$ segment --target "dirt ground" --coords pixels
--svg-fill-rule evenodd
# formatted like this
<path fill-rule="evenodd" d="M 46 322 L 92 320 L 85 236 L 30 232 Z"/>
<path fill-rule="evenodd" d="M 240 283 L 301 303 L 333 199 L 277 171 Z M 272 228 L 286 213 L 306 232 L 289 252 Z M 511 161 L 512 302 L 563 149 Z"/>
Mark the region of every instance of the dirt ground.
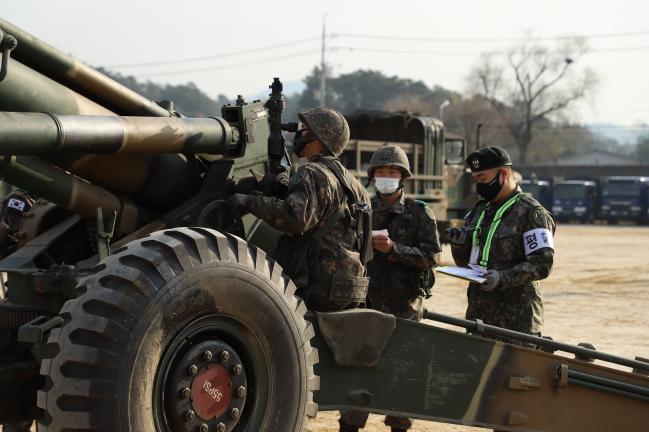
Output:
<path fill-rule="evenodd" d="M 555 262 L 552 274 L 542 285 L 545 309 L 545 334 L 563 342 L 571 343 L 590 342 L 599 350 L 631 358 L 636 356 L 649 357 L 649 338 L 647 334 L 649 323 L 649 227 L 590 225 L 563 225 L 558 226 L 555 238 Z M 463 318 L 466 305 L 466 284 L 460 280 L 438 274 L 433 297 L 427 301 L 427 308 L 442 313 Z M 308 424 L 311 432 L 338 432 L 337 412 L 321 412 Z M 412 432 L 479 431 L 484 429 L 422 421 L 416 421 Z M 390 431 L 382 422 L 382 417 L 371 415 L 365 432 Z M 443 252 L 445 263 L 452 263 L 450 250 L 447 246 Z"/>

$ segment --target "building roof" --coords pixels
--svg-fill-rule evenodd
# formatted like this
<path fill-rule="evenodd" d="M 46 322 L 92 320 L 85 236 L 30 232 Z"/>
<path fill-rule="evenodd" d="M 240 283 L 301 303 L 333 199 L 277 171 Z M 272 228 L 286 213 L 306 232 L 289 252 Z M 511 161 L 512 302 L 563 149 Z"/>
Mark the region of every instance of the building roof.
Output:
<path fill-rule="evenodd" d="M 561 158 L 557 161 L 557 165 L 562 166 L 596 166 L 600 165 L 605 166 L 634 165 L 638 165 L 638 161 L 636 159 L 605 151 L 597 150 L 585 154 L 566 157 Z"/>

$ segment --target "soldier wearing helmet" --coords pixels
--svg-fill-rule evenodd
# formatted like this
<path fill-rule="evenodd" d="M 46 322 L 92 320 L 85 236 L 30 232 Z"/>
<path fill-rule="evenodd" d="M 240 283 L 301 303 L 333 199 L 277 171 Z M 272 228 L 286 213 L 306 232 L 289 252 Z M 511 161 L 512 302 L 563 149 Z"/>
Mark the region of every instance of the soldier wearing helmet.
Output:
<path fill-rule="evenodd" d="M 307 163 L 299 168 L 290 178 L 286 197 L 282 199 L 257 195 L 235 194 L 230 200 L 231 207 L 250 212 L 284 233 L 280 240 L 276 254 L 278 261 L 297 286 L 297 293 L 305 302 L 309 309 L 320 311 L 332 311 L 355 307 L 365 301 L 369 280 L 366 276 L 365 263 L 371 255 L 371 241 L 368 234 L 371 229 L 370 199 L 363 187 L 342 165 L 337 159 L 349 141 L 349 127 L 343 116 L 335 110 L 324 108 L 317 108 L 297 115 L 301 121 L 301 127 L 296 134 L 294 150 L 298 157 L 308 159 Z"/>
<path fill-rule="evenodd" d="M 376 189 L 376 194 L 372 199 L 373 214 L 372 219 L 373 230 L 372 242 L 374 250 L 373 260 L 368 263 L 368 273 L 370 277 L 370 285 L 368 293 L 368 307 L 406 319 L 420 320 L 422 316 L 424 297 L 430 297 L 430 290 L 434 282 L 432 268 L 438 263 L 441 250 L 434 213 L 426 203 L 405 197 L 403 190 L 403 180 L 412 176 L 408 159 L 406 154 L 399 146 L 387 145 L 378 149 L 371 158 L 368 174 Z M 367 413 L 355 411 L 343 412 L 339 421 L 341 432 L 355 432 L 364 427 L 368 417 Z M 384 423 L 394 432 L 406 431 L 412 426 L 412 422 L 406 418 L 387 416 Z"/>

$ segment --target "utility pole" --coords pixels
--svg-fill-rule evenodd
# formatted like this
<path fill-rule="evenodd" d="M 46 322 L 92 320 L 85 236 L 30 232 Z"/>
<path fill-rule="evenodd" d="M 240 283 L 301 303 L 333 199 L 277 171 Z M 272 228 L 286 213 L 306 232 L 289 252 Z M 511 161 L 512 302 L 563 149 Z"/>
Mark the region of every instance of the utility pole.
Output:
<path fill-rule="evenodd" d="M 443 119 L 444 109 L 451 103 L 450 100 L 444 100 L 439 106 L 439 118 L 443 123 Z"/>
<path fill-rule="evenodd" d="M 325 106 L 326 98 L 326 64 L 325 60 L 326 38 L 326 13 L 324 16 L 323 14 L 322 33 L 321 60 L 321 69 L 320 92 L 320 106 L 323 107 Z"/>

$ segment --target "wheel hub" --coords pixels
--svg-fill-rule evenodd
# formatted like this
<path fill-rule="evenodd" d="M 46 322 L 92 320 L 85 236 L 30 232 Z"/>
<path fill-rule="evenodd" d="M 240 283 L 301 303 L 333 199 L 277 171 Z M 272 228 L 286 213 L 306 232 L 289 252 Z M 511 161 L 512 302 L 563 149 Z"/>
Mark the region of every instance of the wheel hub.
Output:
<path fill-rule="evenodd" d="M 210 420 L 222 416 L 226 411 L 230 404 L 232 397 L 232 383 L 228 371 L 222 366 L 218 364 L 208 364 L 199 371 L 192 383 L 191 392 L 192 405 L 198 417 L 204 420 Z"/>
<path fill-rule="evenodd" d="M 201 432 L 231 432 L 239 421 L 245 404 L 247 393 L 247 379 L 241 358 L 231 346 L 219 340 L 207 340 L 193 346 L 177 359 L 171 369 L 165 398 L 172 404 L 167 404 L 168 419 L 184 430 L 195 430 Z"/>

